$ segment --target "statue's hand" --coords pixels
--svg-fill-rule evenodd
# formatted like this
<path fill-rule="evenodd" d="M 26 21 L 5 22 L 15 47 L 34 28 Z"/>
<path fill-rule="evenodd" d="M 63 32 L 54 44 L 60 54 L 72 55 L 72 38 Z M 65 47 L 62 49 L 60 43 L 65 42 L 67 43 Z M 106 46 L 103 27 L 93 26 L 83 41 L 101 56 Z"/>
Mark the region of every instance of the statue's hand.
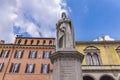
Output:
<path fill-rule="evenodd" d="M 61 30 L 59 31 L 65 32 L 66 28 L 65 30 L 65 27 L 63 27 L 59 29 Z"/>
<path fill-rule="evenodd" d="M 63 29 L 64 33 L 66 30 L 64 26 Z"/>

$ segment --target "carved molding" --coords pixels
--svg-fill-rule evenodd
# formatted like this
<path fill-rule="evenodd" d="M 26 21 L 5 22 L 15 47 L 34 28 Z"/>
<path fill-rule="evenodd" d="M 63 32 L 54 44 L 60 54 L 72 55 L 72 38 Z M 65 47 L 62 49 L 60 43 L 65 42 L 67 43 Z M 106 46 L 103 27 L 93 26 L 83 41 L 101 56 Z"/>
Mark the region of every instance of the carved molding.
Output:
<path fill-rule="evenodd" d="M 55 60 L 56 61 L 58 59 L 65 58 L 63 59 L 68 58 L 73 58 L 81 61 L 82 62 L 84 57 L 85 56 L 77 51 L 58 51 L 56 52 L 50 56 L 51 61 L 53 64 Z"/>

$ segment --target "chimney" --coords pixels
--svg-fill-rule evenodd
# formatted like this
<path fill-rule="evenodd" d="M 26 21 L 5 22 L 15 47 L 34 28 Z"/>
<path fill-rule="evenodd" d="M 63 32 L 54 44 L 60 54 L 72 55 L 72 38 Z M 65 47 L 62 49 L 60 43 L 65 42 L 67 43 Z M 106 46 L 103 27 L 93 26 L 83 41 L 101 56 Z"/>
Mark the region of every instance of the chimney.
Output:
<path fill-rule="evenodd" d="M 0 40 L 0 44 L 4 44 L 6 42 L 4 40 Z"/>

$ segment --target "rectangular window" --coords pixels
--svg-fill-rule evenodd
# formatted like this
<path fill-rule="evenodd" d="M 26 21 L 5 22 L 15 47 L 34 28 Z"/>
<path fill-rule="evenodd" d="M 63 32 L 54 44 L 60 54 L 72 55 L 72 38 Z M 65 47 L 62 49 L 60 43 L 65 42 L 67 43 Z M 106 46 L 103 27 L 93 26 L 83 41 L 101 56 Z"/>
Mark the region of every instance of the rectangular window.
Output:
<path fill-rule="evenodd" d="M 4 63 L 0 63 L 0 71 L 1 73 Z"/>
<path fill-rule="evenodd" d="M 1 57 L 6 58 L 8 57 L 9 51 L 10 50 L 3 50 L 1 56 Z"/>
<path fill-rule="evenodd" d="M 10 72 L 14 73 L 18 73 L 19 71 L 20 63 L 14 63 L 13 65 L 13 62 L 11 68 Z"/>
<path fill-rule="evenodd" d="M 17 50 L 15 56 L 15 58 L 22 58 L 23 52 L 22 50 Z"/>
<path fill-rule="evenodd" d="M 43 54 L 43 58 L 45 59 L 49 59 L 51 52 L 49 51 L 44 51 Z"/>
<path fill-rule="evenodd" d="M 35 64 L 27 64 L 26 71 L 24 72 L 29 73 L 34 73 Z"/>
<path fill-rule="evenodd" d="M 30 51 L 29 56 L 29 58 L 36 58 L 37 56 L 37 51 Z"/>
<path fill-rule="evenodd" d="M 49 73 L 49 64 L 42 64 L 42 65 L 41 69 L 42 67 L 41 71 L 44 75 L 45 74 Z"/>

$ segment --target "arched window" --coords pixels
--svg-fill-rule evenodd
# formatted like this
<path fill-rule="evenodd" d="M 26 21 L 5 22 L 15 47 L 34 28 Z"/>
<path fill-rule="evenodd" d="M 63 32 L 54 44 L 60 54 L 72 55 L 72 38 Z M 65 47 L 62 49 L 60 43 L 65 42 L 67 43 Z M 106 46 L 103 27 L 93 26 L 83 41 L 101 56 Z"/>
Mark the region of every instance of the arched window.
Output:
<path fill-rule="evenodd" d="M 27 44 L 27 40 L 25 40 L 24 44 L 26 45 Z"/>
<path fill-rule="evenodd" d="M 33 41 L 32 39 L 30 44 L 33 45 Z"/>
<path fill-rule="evenodd" d="M 43 40 L 43 45 L 46 45 L 46 40 Z"/>
<path fill-rule="evenodd" d="M 119 58 L 120 60 L 120 45 L 116 50 Z"/>
<path fill-rule="evenodd" d="M 83 80 L 95 80 L 90 76 L 83 76 Z"/>
<path fill-rule="evenodd" d="M 87 55 L 87 64 L 89 65 L 93 65 L 92 56 L 89 52 Z"/>
<path fill-rule="evenodd" d="M 37 39 L 37 45 L 41 44 L 40 43 L 39 39 L 38 41 Z"/>
<path fill-rule="evenodd" d="M 49 45 L 52 45 L 52 40 L 50 40 L 49 43 Z"/>
<path fill-rule="evenodd" d="M 21 42 L 21 38 L 19 41 L 18 39 L 18 44 L 22 43 Z"/>
<path fill-rule="evenodd" d="M 86 57 L 86 61 L 87 65 L 100 65 L 101 64 L 101 60 L 99 55 L 97 54 L 101 54 L 100 53 L 99 49 L 93 46 L 88 46 L 88 47 L 84 49 L 84 53 L 87 55 L 85 55 Z"/>
<path fill-rule="evenodd" d="M 93 56 L 93 61 L 94 65 L 100 65 L 98 54 L 94 53 Z"/>
<path fill-rule="evenodd" d="M 105 75 L 101 77 L 100 80 L 114 80 L 114 78 L 108 75 Z"/>

